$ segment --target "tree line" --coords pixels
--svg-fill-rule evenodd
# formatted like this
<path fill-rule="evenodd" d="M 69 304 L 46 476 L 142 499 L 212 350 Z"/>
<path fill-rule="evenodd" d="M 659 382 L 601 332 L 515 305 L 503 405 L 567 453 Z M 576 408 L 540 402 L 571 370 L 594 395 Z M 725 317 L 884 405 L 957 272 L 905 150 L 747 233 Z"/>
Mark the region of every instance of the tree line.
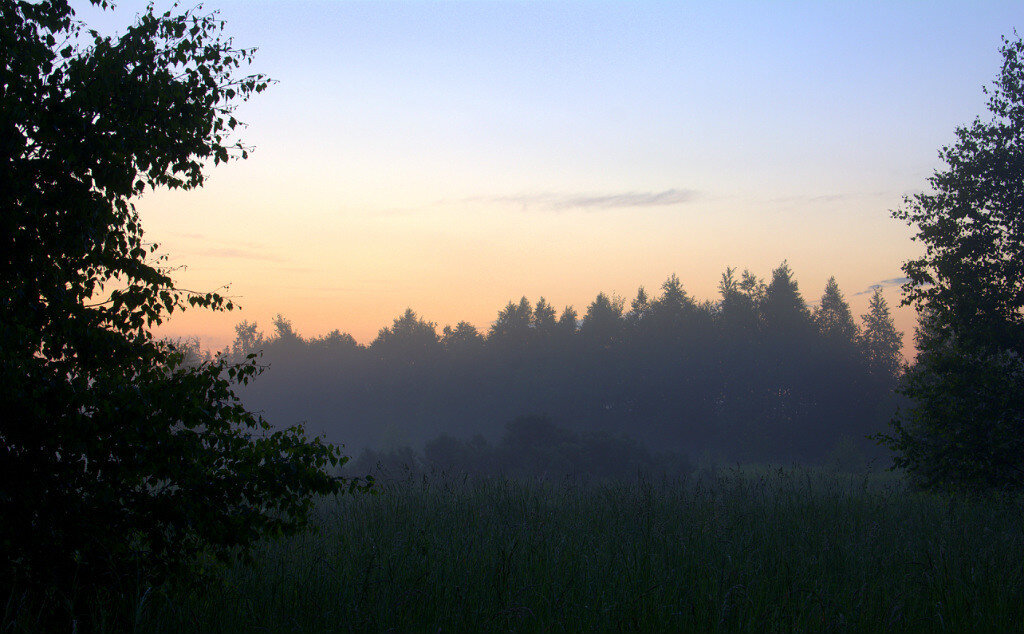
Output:
<path fill-rule="evenodd" d="M 496 440 L 506 422 L 527 414 L 542 415 L 573 432 L 625 434 L 649 446 L 694 455 L 708 452 L 729 461 L 822 461 L 839 446 L 855 446 L 866 458 L 880 451 L 866 436 L 882 431 L 895 411 L 894 389 L 902 368 L 901 339 L 880 289 L 873 294 L 869 310 L 858 323 L 834 278 L 830 279 L 816 307 L 809 307 L 789 266 L 784 261 L 766 281 L 750 272 L 724 271 L 716 300 L 696 300 L 672 274 L 654 295 L 640 288 L 631 302 L 600 292 L 581 315 L 570 305 L 559 311 L 546 299 L 509 301 L 485 332 L 465 321 L 441 329 L 409 308 L 366 345 L 337 330 L 320 337 L 302 338 L 285 317 L 278 315 L 269 334 L 247 320 L 238 324 L 230 353 L 236 360 L 259 351 L 268 370 L 252 385 L 239 391 L 244 403 L 278 421 L 306 420 L 311 430 L 346 443 L 350 448 L 418 446 L 442 433 L 466 440 L 478 434 Z"/>

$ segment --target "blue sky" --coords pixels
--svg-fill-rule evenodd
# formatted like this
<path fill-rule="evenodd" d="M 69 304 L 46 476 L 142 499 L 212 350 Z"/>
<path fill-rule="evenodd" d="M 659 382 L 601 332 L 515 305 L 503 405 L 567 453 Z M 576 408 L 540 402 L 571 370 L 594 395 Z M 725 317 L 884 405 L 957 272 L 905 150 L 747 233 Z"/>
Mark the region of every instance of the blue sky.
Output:
<path fill-rule="evenodd" d="M 711 298 L 724 266 L 748 267 L 762 275 L 787 258 L 811 303 L 834 274 L 859 315 L 867 297 L 855 295 L 873 283 L 900 276 L 899 265 L 917 252 L 907 229 L 888 216 L 906 194 L 923 189 L 955 127 L 985 113 L 984 87 L 998 72 L 1000 36 L 1024 27 L 1024 4 L 957 2 L 868 3 L 426 2 L 393 3 L 212 1 L 205 8 L 220 11 L 237 44 L 260 47 L 254 69 L 278 80 L 270 90 L 239 109 L 245 140 L 258 148 L 250 160 L 215 169 L 204 191 L 149 194 L 139 204 L 148 233 L 188 269 L 178 277 L 190 287 L 214 288 L 229 282 L 244 311 L 224 316 L 187 314 L 168 325 L 169 334 L 200 333 L 212 346 L 227 343 L 233 324 L 244 317 L 268 325 L 273 313 L 284 312 L 304 335 L 340 328 L 365 341 L 408 306 L 441 325 L 464 319 L 485 327 L 505 302 L 525 295 L 583 309 L 600 290 L 630 297 L 641 284 L 652 290 L 674 271 L 696 297 Z M 84 19 L 113 30 L 140 6 L 122 1 L 114 14 L 82 11 Z M 914 317 L 904 309 L 898 319 L 908 329 Z M 900 295 L 894 287 L 885 296 L 895 305 Z"/>

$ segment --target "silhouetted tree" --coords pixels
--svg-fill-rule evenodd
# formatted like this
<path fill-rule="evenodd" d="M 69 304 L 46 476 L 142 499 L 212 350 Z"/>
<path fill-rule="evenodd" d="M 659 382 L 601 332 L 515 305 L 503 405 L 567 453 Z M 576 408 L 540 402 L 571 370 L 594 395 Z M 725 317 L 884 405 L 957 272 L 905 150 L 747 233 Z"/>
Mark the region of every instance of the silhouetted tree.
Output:
<path fill-rule="evenodd" d="M 578 329 L 578 314 L 572 306 L 566 306 L 559 318 L 558 323 L 559 331 L 563 333 L 563 336 L 570 336 L 575 334 Z"/>
<path fill-rule="evenodd" d="M 761 386 L 764 382 L 762 367 L 768 361 L 760 336 L 762 330 L 760 313 L 763 284 L 747 270 L 740 281 L 735 278 L 734 268 L 727 268 L 719 282 L 720 302 L 716 317 L 719 335 L 715 353 L 715 368 L 716 383 L 711 396 L 711 404 L 721 444 L 731 446 L 733 455 L 739 447 L 739 457 L 750 458 L 763 445 L 754 429 L 764 425 L 762 410 L 766 397 Z"/>
<path fill-rule="evenodd" d="M 742 295 L 739 285 L 739 281 L 735 279 L 735 269 L 731 267 L 727 267 L 720 280 L 718 288 L 722 298 L 722 302 L 732 301 L 732 298 Z"/>
<path fill-rule="evenodd" d="M 542 296 L 538 301 L 533 311 L 533 325 L 540 336 L 546 338 L 551 336 L 555 331 L 557 327 L 557 317 L 555 309 Z"/>
<path fill-rule="evenodd" d="M 651 303 L 650 316 L 655 323 L 655 327 L 661 329 L 665 333 L 679 333 L 687 320 L 692 314 L 695 308 L 695 304 L 684 289 L 680 279 L 673 273 L 661 286 L 662 294 Z"/>
<path fill-rule="evenodd" d="M 746 285 L 740 281 L 735 279 L 734 269 L 727 267 L 719 284 L 720 300 L 718 318 L 724 330 L 727 340 L 736 341 L 741 340 L 745 342 L 759 330 L 759 305 L 761 297 L 750 289 L 757 289 L 760 283 L 746 271 L 744 273 Z"/>
<path fill-rule="evenodd" d="M 277 314 L 272 320 L 273 332 L 263 343 L 263 348 L 266 353 L 273 351 L 278 358 L 288 357 L 292 363 L 301 363 L 303 355 L 306 351 L 306 343 L 294 329 L 292 322 L 281 314 Z"/>
<path fill-rule="evenodd" d="M 796 459 L 809 450 L 808 444 L 820 436 L 819 429 L 806 429 L 805 424 L 811 421 L 815 407 L 814 390 L 809 383 L 814 377 L 814 365 L 812 360 L 818 347 L 811 314 L 802 297 L 796 280 L 786 261 L 772 271 L 772 279 L 766 288 L 761 305 L 765 342 L 763 353 L 766 361 L 760 366 L 762 375 L 759 411 L 766 423 L 760 428 L 761 442 L 773 447 L 772 452 Z"/>
<path fill-rule="evenodd" d="M 626 320 L 630 327 L 636 330 L 647 316 L 650 310 L 650 300 L 643 286 L 638 288 L 637 295 L 631 303 L 630 310 L 626 315 Z"/>
<path fill-rule="evenodd" d="M 200 366 L 204 363 L 209 363 L 213 361 L 213 356 L 210 350 L 203 350 L 199 338 L 195 336 L 189 336 L 191 337 L 167 339 L 166 342 L 175 352 L 181 356 L 180 364 L 184 367 L 196 367 Z"/>
<path fill-rule="evenodd" d="M 359 348 L 358 344 L 352 335 L 348 333 L 342 333 L 340 330 L 336 329 L 325 335 L 310 340 L 306 343 L 313 349 L 338 355 L 343 355 L 348 354 Z"/>
<path fill-rule="evenodd" d="M 766 286 L 761 304 L 766 327 L 773 332 L 782 335 L 800 336 L 811 324 L 811 315 L 800 293 L 798 284 L 785 260 L 780 266 L 773 270 L 771 282 Z"/>
<path fill-rule="evenodd" d="M 827 283 L 821 299 L 813 314 L 813 318 L 819 330 L 825 339 L 838 345 L 851 346 L 855 345 L 859 337 L 859 330 L 853 319 L 849 304 L 845 300 L 834 277 L 830 277 Z"/>
<path fill-rule="evenodd" d="M 929 180 L 932 191 L 911 196 L 892 215 L 918 229 L 915 238 L 926 245 L 925 255 L 904 263 L 906 300 L 929 318 L 927 327 L 919 330 L 917 364 L 906 376 L 900 391 L 914 402 L 893 424 L 893 433 L 884 440 L 896 453 L 895 462 L 924 486 L 1021 487 L 1024 483 L 1024 373 L 1020 364 L 1024 349 L 1024 182 L 1020 175 L 1024 159 L 1024 41 L 1003 39 L 1001 72 L 987 93 L 991 119 L 956 128 L 956 143 L 939 151 L 946 169 L 937 170 Z"/>
<path fill-rule="evenodd" d="M 247 355 L 257 353 L 263 348 L 266 342 L 256 323 L 243 320 L 235 326 L 236 337 L 230 347 L 231 353 L 235 362 L 239 362 L 244 359 Z"/>
<path fill-rule="evenodd" d="M 532 340 L 533 308 L 525 296 L 518 303 L 510 302 L 499 313 L 496 320 L 489 331 L 488 338 L 490 342 L 513 347 L 522 347 Z"/>
<path fill-rule="evenodd" d="M 909 280 L 904 286 L 905 302 L 934 315 L 941 339 L 948 334 L 973 345 L 989 348 L 1020 349 L 1024 344 L 1024 223 L 1020 221 L 1024 204 L 1024 183 L 1018 168 L 1024 156 L 1024 42 L 1004 39 L 1002 70 L 991 88 L 986 90 L 991 118 L 986 122 L 977 117 L 970 125 L 956 128 L 956 144 L 942 148 L 939 155 L 947 167 L 928 178 L 933 191 L 906 197 L 903 207 L 894 211 L 892 216 L 918 228 L 915 239 L 927 245 L 926 254 L 903 265 Z"/>
<path fill-rule="evenodd" d="M 580 331 L 590 345 L 605 348 L 620 341 L 624 331 L 625 323 L 623 316 L 623 303 L 621 299 L 612 299 L 603 293 L 599 293 L 595 299 L 589 306 L 582 322 Z"/>
<path fill-rule="evenodd" d="M 272 321 L 274 328 L 274 332 L 273 339 L 281 343 L 289 343 L 298 342 L 300 338 L 294 329 L 292 322 L 281 314 L 277 314 Z"/>
<path fill-rule="evenodd" d="M 742 276 L 739 286 L 740 290 L 750 298 L 753 303 L 759 304 L 763 301 L 767 291 L 767 285 L 759 278 L 748 270 L 745 269 Z"/>
<path fill-rule="evenodd" d="M 896 330 L 890 310 L 880 288 L 876 288 L 872 295 L 867 313 L 862 316 L 863 327 L 860 342 L 861 349 L 871 371 L 888 379 L 895 379 L 899 374 L 902 362 L 902 335 Z"/>
<path fill-rule="evenodd" d="M 411 308 L 407 308 L 403 315 L 394 319 L 392 326 L 383 328 L 379 331 L 377 338 L 371 343 L 371 349 L 387 360 L 399 361 L 411 365 L 422 362 L 436 356 L 440 348 L 440 340 L 436 331 L 436 323 L 422 320 Z"/>
<path fill-rule="evenodd" d="M 262 537 L 295 531 L 305 523 L 314 495 L 340 491 L 342 482 L 324 471 L 340 461 L 335 447 L 307 439 L 299 426 L 272 431 L 262 418 L 244 409 L 233 392 L 234 381 L 248 382 L 258 371 L 252 362 L 230 367 L 224 358 L 185 367 L 183 352 L 154 337 L 150 329 L 173 311 L 190 307 L 231 308 L 223 296 L 180 291 L 145 240 L 133 198 L 160 187 L 191 189 L 203 185 L 207 167 L 247 153 L 232 137 L 234 106 L 268 85 L 264 77 L 236 75 L 253 51 L 234 48 L 217 17 L 190 10 L 158 14 L 151 5 L 116 39 L 85 28 L 66 1 L 0 3 L 0 352 L 0 598 L 45 604 L 21 608 L 44 615 L 45 629 L 71 632 L 75 612 L 133 588 L 145 588 L 171 577 L 187 582 L 212 555 L 227 560 Z M 117 630 L 126 623 L 103 623 Z"/>
<path fill-rule="evenodd" d="M 442 333 L 441 342 L 446 351 L 456 354 L 476 353 L 481 350 L 484 344 L 484 339 L 475 326 L 465 321 L 460 321 L 454 329 L 449 326 L 445 326 Z"/>

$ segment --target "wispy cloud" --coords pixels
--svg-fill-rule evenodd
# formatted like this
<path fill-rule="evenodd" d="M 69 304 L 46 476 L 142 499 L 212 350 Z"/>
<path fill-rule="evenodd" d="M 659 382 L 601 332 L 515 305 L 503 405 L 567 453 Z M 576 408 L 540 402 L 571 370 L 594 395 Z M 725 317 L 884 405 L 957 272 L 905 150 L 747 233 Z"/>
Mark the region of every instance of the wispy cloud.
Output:
<path fill-rule="evenodd" d="M 675 188 L 661 191 L 635 191 L 594 194 L 572 193 L 541 193 L 504 196 L 480 197 L 465 199 L 465 203 L 482 201 L 520 205 L 524 209 L 538 209 L 552 211 L 561 211 L 574 209 L 587 210 L 594 210 L 645 207 L 657 207 L 672 206 L 687 203 L 695 199 L 698 194 L 695 190 Z"/>
<path fill-rule="evenodd" d="M 877 289 L 882 289 L 895 286 L 901 286 L 910 280 L 906 277 L 898 277 L 884 280 L 875 283 L 869 286 L 867 289 L 854 294 L 856 296 L 872 293 Z"/>

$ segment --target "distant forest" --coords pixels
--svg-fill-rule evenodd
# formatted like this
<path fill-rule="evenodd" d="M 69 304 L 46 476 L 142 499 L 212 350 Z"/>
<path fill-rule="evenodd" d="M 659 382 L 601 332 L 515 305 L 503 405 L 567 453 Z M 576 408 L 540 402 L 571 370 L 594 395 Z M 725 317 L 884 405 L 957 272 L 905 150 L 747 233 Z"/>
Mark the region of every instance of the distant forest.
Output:
<path fill-rule="evenodd" d="M 465 321 L 442 329 L 408 309 L 366 346 L 337 330 L 325 336 L 303 339 L 280 314 L 267 335 L 254 323 L 240 322 L 229 354 L 238 358 L 261 350 L 266 373 L 238 392 L 246 404 L 281 426 L 304 421 L 311 432 L 346 445 L 348 454 L 366 448 L 419 447 L 443 435 L 459 440 L 497 441 L 510 421 L 525 415 L 540 415 L 572 433 L 627 436 L 652 449 L 738 462 L 822 462 L 839 452 L 869 458 L 882 452 L 867 436 L 884 430 L 896 407 L 895 384 L 902 370 L 901 339 L 879 290 L 858 324 L 833 277 L 813 310 L 803 298 L 791 270 L 784 261 L 767 282 L 750 273 L 727 269 L 720 280 L 718 301 L 697 301 L 672 274 L 654 296 L 641 287 L 630 304 L 601 292 L 580 316 L 571 306 L 559 312 L 543 298 L 532 304 L 526 297 L 505 306 L 485 333 Z"/>

